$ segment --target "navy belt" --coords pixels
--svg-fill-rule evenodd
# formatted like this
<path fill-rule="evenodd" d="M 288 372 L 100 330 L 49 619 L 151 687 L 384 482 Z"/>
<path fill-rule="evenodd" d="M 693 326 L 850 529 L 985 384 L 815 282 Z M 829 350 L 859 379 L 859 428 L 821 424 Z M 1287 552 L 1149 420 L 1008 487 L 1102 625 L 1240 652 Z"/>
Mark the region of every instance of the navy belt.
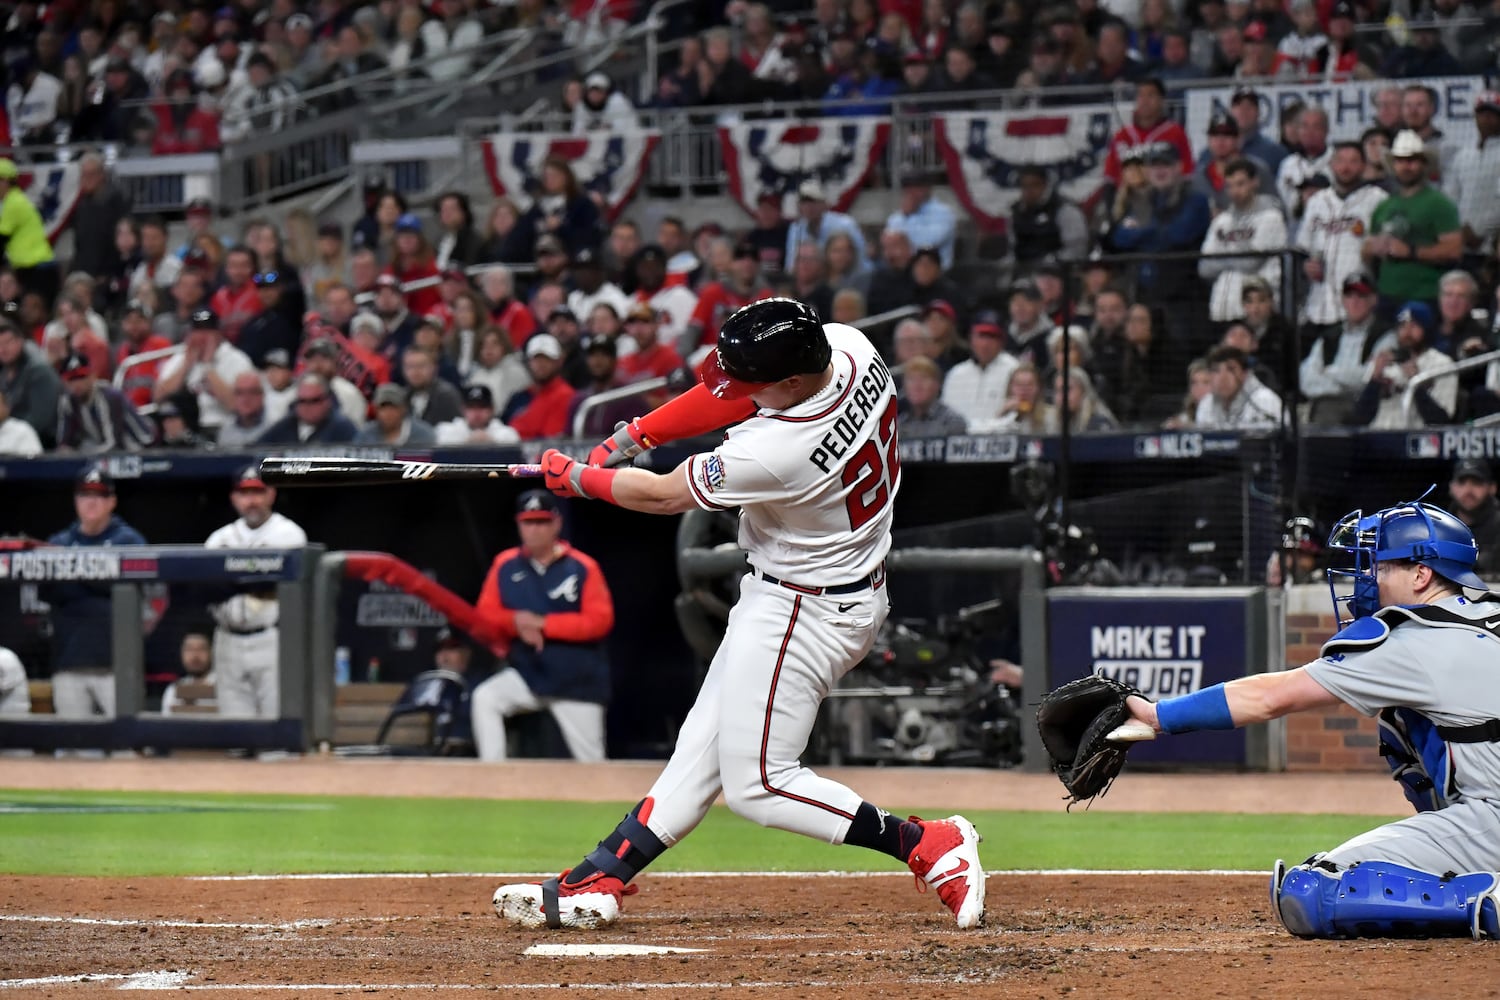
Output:
<path fill-rule="evenodd" d="M 239 636 L 246 636 L 257 635 L 265 632 L 275 626 L 265 626 L 254 629 L 237 629 L 224 626 L 226 632 Z"/>
<path fill-rule="evenodd" d="M 767 583 L 780 586 L 798 593 L 814 596 L 829 595 L 845 595 L 868 589 L 878 589 L 885 581 L 885 570 L 883 562 L 866 577 L 848 584 L 824 587 L 810 587 L 785 581 L 751 566 L 752 573 Z"/>

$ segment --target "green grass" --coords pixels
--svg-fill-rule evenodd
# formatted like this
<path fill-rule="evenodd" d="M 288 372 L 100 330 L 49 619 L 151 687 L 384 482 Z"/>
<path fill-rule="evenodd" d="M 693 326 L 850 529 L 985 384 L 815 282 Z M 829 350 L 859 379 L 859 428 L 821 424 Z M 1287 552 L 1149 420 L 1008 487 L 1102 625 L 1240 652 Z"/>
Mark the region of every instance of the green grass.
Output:
<path fill-rule="evenodd" d="M 613 828 L 630 805 L 520 801 L 135 793 L 0 791 L 0 871 L 10 874 L 126 876 L 314 872 L 375 872 L 554 871 L 571 865 Z M 1268 868 L 1276 856 L 1299 860 L 1379 824 L 1379 818 L 1324 815 L 1141 814 L 1058 812 L 966 812 L 986 837 L 981 853 L 987 869 L 1066 868 Z M 699 829 L 652 866 L 656 870 L 898 870 L 898 864 L 871 852 L 834 846 L 755 826 L 715 807 Z"/>

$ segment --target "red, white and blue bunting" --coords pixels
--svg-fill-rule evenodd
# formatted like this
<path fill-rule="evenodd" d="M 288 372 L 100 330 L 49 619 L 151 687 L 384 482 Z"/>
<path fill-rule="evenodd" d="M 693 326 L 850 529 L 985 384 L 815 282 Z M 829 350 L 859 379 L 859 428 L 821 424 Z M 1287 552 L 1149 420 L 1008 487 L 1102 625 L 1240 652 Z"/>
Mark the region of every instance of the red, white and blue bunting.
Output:
<path fill-rule="evenodd" d="M 936 138 L 953 191 L 981 228 L 990 231 L 1004 230 L 1009 211 L 1018 194 L 1018 171 L 1023 166 L 1038 165 L 1047 169 L 1064 196 L 1081 204 L 1089 201 L 1100 189 L 1109 141 L 1119 122 L 1111 105 L 1091 105 L 1074 108 L 1004 112 L 959 112 L 936 115 Z"/>
<path fill-rule="evenodd" d="M 660 138 L 660 133 L 652 131 L 598 132 L 584 136 L 562 133 L 496 134 L 482 144 L 485 168 L 493 193 L 510 198 L 523 211 L 527 210 L 540 187 L 542 165 L 549 156 L 557 156 L 569 162 L 581 187 L 587 192 L 597 192 L 603 196 L 605 217 L 611 222 L 632 198 L 643 179 L 647 163 Z"/>
<path fill-rule="evenodd" d="M 763 192 L 772 191 L 782 196 L 785 216 L 796 217 L 797 188 L 808 179 L 820 181 L 831 209 L 843 212 L 853 203 L 889 137 L 890 126 L 884 119 L 855 117 L 788 123 L 765 121 L 744 122 L 719 128 L 719 137 L 730 193 L 752 215 Z"/>
<path fill-rule="evenodd" d="M 50 241 L 55 243 L 69 222 L 80 198 L 79 167 L 77 163 L 19 165 L 19 185 L 38 210 Z"/>

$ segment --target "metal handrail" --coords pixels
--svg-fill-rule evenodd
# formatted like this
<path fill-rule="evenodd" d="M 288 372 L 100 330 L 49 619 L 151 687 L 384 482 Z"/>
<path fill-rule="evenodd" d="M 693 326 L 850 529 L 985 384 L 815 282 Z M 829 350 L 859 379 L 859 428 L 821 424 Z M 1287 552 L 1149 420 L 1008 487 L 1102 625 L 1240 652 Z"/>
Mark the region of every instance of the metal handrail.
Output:
<path fill-rule="evenodd" d="M 668 379 L 663 376 L 629 384 L 588 396 L 581 403 L 573 421 L 572 434 L 573 438 L 582 438 L 587 417 L 593 410 L 606 403 L 661 389 L 668 384 Z"/>
<path fill-rule="evenodd" d="M 132 368 L 178 355 L 185 351 L 185 344 L 177 344 L 172 346 L 144 352 L 127 357 L 117 368 L 112 380 L 113 388 L 123 389 L 126 373 Z M 152 402 L 136 407 L 137 412 L 144 416 L 152 415 L 156 409 L 156 404 Z"/>
<path fill-rule="evenodd" d="M 885 312 L 864 317 L 849 324 L 864 331 L 912 316 L 921 315 L 921 309 L 913 304 L 896 308 Z"/>
<path fill-rule="evenodd" d="M 1415 394 L 1418 389 L 1439 379 L 1456 375 L 1464 371 L 1485 366 L 1494 361 L 1500 361 L 1500 349 L 1460 360 L 1453 360 L 1445 367 L 1417 374 L 1409 380 L 1402 396 L 1401 403 L 1403 425 L 1410 426 L 1412 414 L 1415 404 Z"/>

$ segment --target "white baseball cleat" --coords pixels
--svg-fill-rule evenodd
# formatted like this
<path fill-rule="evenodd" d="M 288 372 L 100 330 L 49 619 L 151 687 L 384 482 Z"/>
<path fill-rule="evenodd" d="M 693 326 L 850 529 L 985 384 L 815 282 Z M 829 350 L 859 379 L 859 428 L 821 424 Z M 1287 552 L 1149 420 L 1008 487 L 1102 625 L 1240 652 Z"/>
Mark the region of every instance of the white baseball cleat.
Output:
<path fill-rule="evenodd" d="M 940 821 L 923 821 L 916 817 L 910 819 L 922 826 L 923 836 L 910 858 L 909 867 L 917 878 L 917 888 L 921 893 L 931 887 L 954 915 L 961 930 L 979 926 L 984 919 L 985 876 L 980 864 L 978 845 L 982 839 L 971 822 L 961 816 L 956 815 Z"/>
<path fill-rule="evenodd" d="M 567 884 L 565 871 L 562 876 L 539 883 L 520 883 L 501 886 L 495 891 L 492 901 L 497 914 L 502 919 L 529 928 L 574 928 L 591 929 L 617 922 L 622 911 L 622 897 L 636 893 L 638 886 L 624 886 L 619 879 L 598 871 L 577 884 Z"/>

